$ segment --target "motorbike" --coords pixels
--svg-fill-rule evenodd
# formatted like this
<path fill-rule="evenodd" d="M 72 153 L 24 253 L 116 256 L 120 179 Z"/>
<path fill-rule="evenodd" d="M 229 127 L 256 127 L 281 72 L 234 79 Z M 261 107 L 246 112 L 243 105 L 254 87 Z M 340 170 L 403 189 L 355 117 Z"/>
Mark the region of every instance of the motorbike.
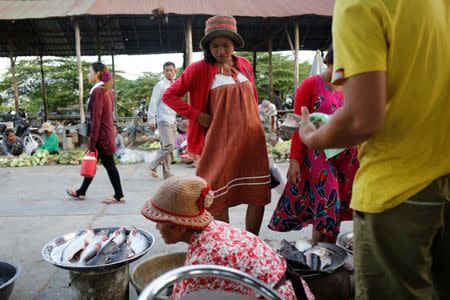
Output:
<path fill-rule="evenodd" d="M 137 134 L 142 133 L 148 136 L 150 141 L 153 141 L 157 139 L 156 133 L 152 130 L 146 125 L 147 119 L 147 113 L 146 104 L 145 100 L 141 100 L 140 103 L 139 108 L 133 112 L 133 119 L 130 124 L 126 126 L 123 130 L 125 143 L 127 147 L 131 147 L 135 144 L 136 140 Z"/>
<path fill-rule="evenodd" d="M 280 138 L 284 141 L 290 140 L 292 137 L 292 131 L 287 130 L 285 127 L 281 126 L 286 118 L 287 114 L 285 113 L 281 114 L 280 112 L 277 116 L 277 136 Z"/>
<path fill-rule="evenodd" d="M 23 109 L 19 109 L 19 112 L 11 110 L 3 117 L 3 122 L 12 122 L 14 127 L 13 128 L 16 135 L 22 139 L 24 143 L 25 147 L 31 142 L 35 143 L 39 146 L 43 144 L 43 140 L 42 136 L 38 133 L 38 128 L 30 126 L 27 120 L 27 114 Z M 6 125 L 1 123 L 0 130 L 0 144 L 5 137 Z"/>

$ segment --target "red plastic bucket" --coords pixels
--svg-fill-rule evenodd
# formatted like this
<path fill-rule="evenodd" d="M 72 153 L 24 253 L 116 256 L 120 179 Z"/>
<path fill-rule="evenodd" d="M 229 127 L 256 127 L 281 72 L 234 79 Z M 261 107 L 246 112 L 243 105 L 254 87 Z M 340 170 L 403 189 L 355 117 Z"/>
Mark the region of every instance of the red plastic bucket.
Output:
<path fill-rule="evenodd" d="M 91 151 L 87 150 L 89 151 L 86 151 L 85 155 L 82 160 L 80 174 L 84 177 L 94 177 L 96 173 L 97 165 L 97 159 L 98 155 L 97 150 Z"/>

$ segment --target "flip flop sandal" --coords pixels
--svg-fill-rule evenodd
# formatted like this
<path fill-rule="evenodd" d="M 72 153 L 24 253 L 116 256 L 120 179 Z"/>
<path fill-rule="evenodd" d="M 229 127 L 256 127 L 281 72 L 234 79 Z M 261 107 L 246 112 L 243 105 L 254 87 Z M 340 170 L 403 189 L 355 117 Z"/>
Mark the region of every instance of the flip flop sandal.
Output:
<path fill-rule="evenodd" d="M 78 195 L 75 190 L 69 189 L 67 189 L 66 192 L 68 195 L 75 199 L 80 200 L 85 200 L 85 196 L 83 195 Z"/>
<path fill-rule="evenodd" d="M 149 169 L 149 172 L 152 177 L 156 179 L 159 179 L 159 176 L 155 170 L 153 170 Z"/>
<path fill-rule="evenodd" d="M 113 197 L 110 197 L 102 201 L 102 203 L 110 205 L 111 204 L 124 204 L 125 202 L 124 198 L 122 198 L 118 200 L 117 199 Z"/>

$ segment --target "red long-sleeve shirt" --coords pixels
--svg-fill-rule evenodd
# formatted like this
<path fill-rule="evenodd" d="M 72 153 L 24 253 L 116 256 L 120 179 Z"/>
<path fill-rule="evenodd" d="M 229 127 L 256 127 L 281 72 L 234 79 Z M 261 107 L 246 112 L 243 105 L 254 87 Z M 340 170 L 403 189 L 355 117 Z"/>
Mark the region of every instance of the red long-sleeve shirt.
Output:
<path fill-rule="evenodd" d="M 110 90 L 103 91 L 103 86 L 99 86 L 93 90 L 90 99 L 93 102 L 90 104 L 91 110 L 91 125 L 89 141 L 89 149 L 93 149 L 97 148 L 107 155 L 111 155 L 115 153 L 116 149 L 115 142 L 115 137 L 113 119 L 114 97 L 113 92 Z"/>
<path fill-rule="evenodd" d="M 205 133 L 204 128 L 197 123 L 197 118 L 201 112 L 206 112 L 206 107 L 210 88 L 215 77 L 218 72 L 218 68 L 216 64 L 205 63 L 204 59 L 188 66 L 182 74 L 164 93 L 162 98 L 163 102 L 179 114 L 186 117 L 190 120 L 188 127 L 188 132 L 187 136 L 188 144 L 188 151 L 194 154 L 200 155 L 203 149 Z M 256 102 L 258 99 L 252 66 L 248 60 L 239 56 L 233 56 L 234 61 L 238 70 L 244 74 L 252 83 Z M 188 91 L 190 94 L 190 103 L 183 102 L 180 97 L 184 96 Z"/>
<path fill-rule="evenodd" d="M 303 80 L 301 84 L 298 88 L 296 92 L 294 103 L 294 113 L 301 116 L 301 107 L 306 106 L 312 114 L 314 110 L 313 105 L 313 99 L 315 92 L 315 81 L 314 77 L 310 77 Z M 302 164 L 307 152 L 307 147 L 300 139 L 299 132 L 295 131 L 292 137 L 290 153 L 290 158 L 297 160 L 301 164 Z"/>

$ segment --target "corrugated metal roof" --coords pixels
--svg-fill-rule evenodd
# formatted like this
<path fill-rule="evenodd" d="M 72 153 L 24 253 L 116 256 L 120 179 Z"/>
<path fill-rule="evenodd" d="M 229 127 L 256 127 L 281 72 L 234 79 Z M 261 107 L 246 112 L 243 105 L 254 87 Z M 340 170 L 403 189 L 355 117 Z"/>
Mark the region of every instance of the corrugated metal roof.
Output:
<path fill-rule="evenodd" d="M 217 14 L 238 16 L 259 17 L 284 17 L 306 15 L 313 14 L 323 16 L 331 16 L 334 4 L 334 0 L 207 0 L 209 1 L 201 0 L 44 0 L 36 1 L 10 0 L 8 1 L 0 1 L 0 20 L 11 20 L 45 18 L 73 16 L 94 15 L 138 15 L 153 14 L 154 9 L 158 9 L 165 14 L 194 15 L 213 15 Z"/>
<path fill-rule="evenodd" d="M 205 22 L 209 15 L 218 14 L 234 15 L 237 20 L 239 33 L 243 36 L 245 43 L 244 51 L 267 51 L 269 33 L 272 33 L 273 51 L 290 50 L 288 34 L 293 41 L 294 24 L 299 21 L 301 49 L 309 50 L 328 47 L 331 39 L 331 14 L 334 0 L 210 0 L 206 1 L 196 0 L 84 0 L 0 1 L 0 56 L 9 56 L 12 52 L 17 56 L 40 55 L 71 56 L 75 55 L 75 42 L 74 33 L 75 23 L 79 23 L 81 35 L 81 50 L 83 55 L 138 54 L 168 53 L 183 52 L 186 19 L 190 18 L 192 22 L 192 36 L 194 51 L 199 51 L 199 42 L 204 33 Z M 152 10 L 159 9 L 157 13 Z"/>

